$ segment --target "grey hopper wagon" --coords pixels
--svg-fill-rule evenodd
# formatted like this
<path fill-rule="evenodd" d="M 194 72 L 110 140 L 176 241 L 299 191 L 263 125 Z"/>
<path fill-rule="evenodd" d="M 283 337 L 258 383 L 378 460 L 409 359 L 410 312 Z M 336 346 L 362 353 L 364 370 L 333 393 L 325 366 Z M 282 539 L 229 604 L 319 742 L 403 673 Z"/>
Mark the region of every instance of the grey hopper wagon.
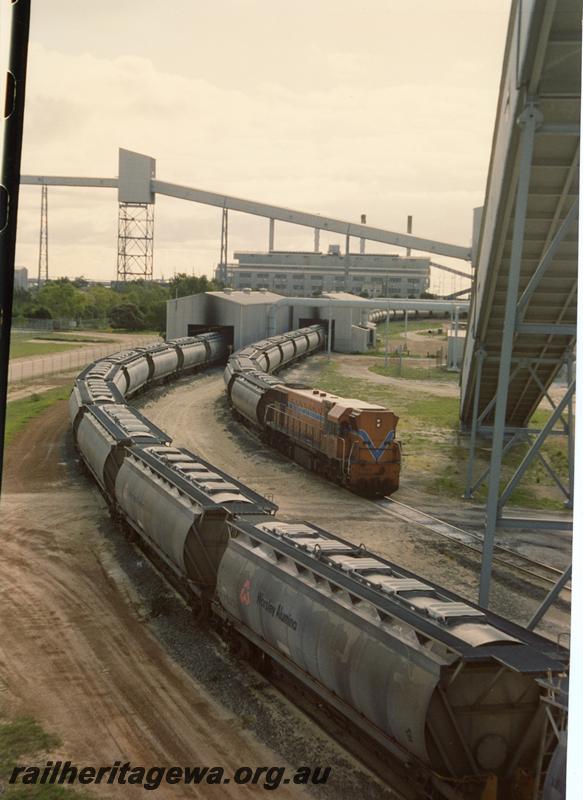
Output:
<path fill-rule="evenodd" d="M 283 383 L 280 379 L 262 372 L 236 373 L 229 384 L 229 398 L 232 404 L 239 413 L 253 424 L 262 425 L 264 414 L 265 396 L 271 387 Z"/>
<path fill-rule="evenodd" d="M 567 652 L 550 642 L 484 610 L 378 556 L 308 523 L 290 524 L 272 520 L 254 525 L 244 521 L 230 520 L 232 537 L 219 569 L 217 592 L 222 607 L 247 635 L 301 677 L 356 713 L 364 728 L 409 764 L 419 763 L 452 780 L 496 774 L 502 783 L 521 769 L 534 771 L 541 739 L 540 692 L 536 676 L 563 673 L 567 667 Z"/>
<path fill-rule="evenodd" d="M 147 358 L 149 363 L 149 368 L 148 382 L 162 379 L 176 373 L 179 367 L 179 353 L 177 347 L 173 344 L 165 343 L 163 344 L 156 344 L 140 348 Z"/>
<path fill-rule="evenodd" d="M 127 453 L 128 448 L 137 443 L 165 445 L 170 443 L 171 439 L 136 410 L 125 405 L 108 404 L 100 406 L 88 406 L 80 418 L 75 431 L 76 444 L 94 477 L 109 499 L 113 500 L 115 480 L 119 469 Z"/>
<path fill-rule="evenodd" d="M 271 387 L 286 383 L 284 379 L 276 378 L 268 373 L 275 369 L 279 369 L 290 364 L 295 360 L 318 349 L 324 341 L 324 332 L 322 326 L 311 326 L 280 336 L 254 343 L 238 351 L 230 357 L 223 376 L 229 401 L 240 414 L 253 424 L 261 426 L 263 422 L 265 400 L 264 396 Z"/>
<path fill-rule="evenodd" d="M 118 510 L 175 573 L 186 580 L 196 594 L 215 590 L 217 569 L 228 541 L 227 517 L 235 514 L 260 520 L 276 512 L 277 506 L 199 457 L 182 448 L 158 446 L 134 446 L 117 471 L 114 491 Z"/>
<path fill-rule="evenodd" d="M 180 371 L 187 370 L 200 366 L 206 363 L 207 359 L 207 347 L 204 341 L 199 337 L 183 337 L 167 341 L 168 343 L 178 348 L 179 360 L 178 368 Z"/>

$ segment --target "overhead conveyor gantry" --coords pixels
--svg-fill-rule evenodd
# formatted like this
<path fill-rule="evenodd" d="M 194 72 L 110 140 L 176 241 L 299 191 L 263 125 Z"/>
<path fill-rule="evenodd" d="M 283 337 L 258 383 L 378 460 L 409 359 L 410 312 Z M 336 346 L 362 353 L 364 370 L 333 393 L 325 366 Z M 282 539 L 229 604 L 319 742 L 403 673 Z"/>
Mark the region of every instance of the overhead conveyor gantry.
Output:
<path fill-rule="evenodd" d="M 572 503 L 573 483 L 566 486 L 540 452 L 541 444 L 554 427 L 552 423 L 562 423 L 569 437 L 569 463 L 573 463 L 573 350 L 576 336 L 577 286 L 581 68 L 581 0 L 514 0 L 510 17 L 486 195 L 476 260 L 475 289 L 471 303 L 462 375 L 461 421 L 471 432 L 471 457 L 469 463 L 467 496 L 488 477 L 487 516 L 480 596 L 481 605 L 488 604 L 495 527 L 518 526 L 521 522 L 502 513 L 509 495 L 533 459 L 539 459 Z M 551 397 L 552 419 L 536 434 L 526 432 L 529 421 L 563 366 L 569 379 L 565 396 L 558 404 Z M 534 445 L 514 476 L 499 497 L 502 457 L 515 436 Z M 476 436 L 489 430 L 492 436 L 491 458 L 488 473 L 474 483 L 473 464 Z M 550 519 L 543 525 L 556 527 Z"/>
<path fill-rule="evenodd" d="M 405 234 L 297 210 L 158 180 L 155 176 L 155 162 L 153 158 L 120 148 L 119 153 L 119 178 L 106 178 L 40 175 L 21 175 L 21 183 L 27 185 L 101 188 L 118 189 L 119 203 L 153 204 L 157 194 L 216 207 L 223 210 L 223 229 L 226 230 L 226 216 L 230 210 L 262 217 L 270 220 L 270 249 L 273 249 L 275 220 L 314 229 L 317 239 L 321 230 L 344 235 L 346 242 L 346 252 L 350 252 L 350 239 L 368 240 L 471 262 L 472 255 L 470 247 L 460 246 L 410 234 Z M 434 263 L 436 268 L 471 278 L 469 274 Z"/>

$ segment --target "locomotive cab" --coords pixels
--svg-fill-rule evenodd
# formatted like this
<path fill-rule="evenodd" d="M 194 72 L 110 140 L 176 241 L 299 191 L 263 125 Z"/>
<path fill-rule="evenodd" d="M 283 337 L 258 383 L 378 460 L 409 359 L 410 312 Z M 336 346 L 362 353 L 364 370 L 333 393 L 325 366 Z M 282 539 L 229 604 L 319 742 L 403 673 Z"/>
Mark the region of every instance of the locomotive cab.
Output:
<path fill-rule="evenodd" d="M 346 430 L 347 473 L 351 489 L 367 495 L 390 494 L 398 488 L 400 465 L 400 448 L 396 438 L 396 429 L 398 418 L 394 413 L 384 408 L 351 409 L 345 424 Z"/>

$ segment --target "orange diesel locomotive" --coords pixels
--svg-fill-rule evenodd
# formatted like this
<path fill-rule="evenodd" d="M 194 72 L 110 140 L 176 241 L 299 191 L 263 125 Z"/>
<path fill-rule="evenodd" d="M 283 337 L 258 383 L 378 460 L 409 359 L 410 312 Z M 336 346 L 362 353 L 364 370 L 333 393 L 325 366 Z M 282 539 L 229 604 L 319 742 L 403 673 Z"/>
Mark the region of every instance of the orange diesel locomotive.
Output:
<path fill-rule="evenodd" d="M 400 447 L 395 437 L 398 417 L 383 407 L 355 399 L 342 398 L 319 390 L 289 386 L 270 376 L 239 373 L 231 385 L 231 401 L 239 413 L 261 429 L 268 442 L 302 465 L 363 495 L 376 496 L 390 494 L 398 489 L 401 457 Z"/>
<path fill-rule="evenodd" d="M 401 457 L 400 447 L 395 438 L 398 417 L 383 407 L 355 399 L 349 399 L 295 384 L 289 384 L 269 373 L 317 350 L 324 341 L 325 330 L 319 324 L 250 345 L 231 356 L 223 376 L 230 402 L 240 415 L 259 429 L 270 443 L 304 466 L 362 495 L 375 496 L 390 494 L 398 489 Z"/>
<path fill-rule="evenodd" d="M 273 444 L 287 451 L 292 458 L 307 467 L 341 483 L 359 494 L 376 496 L 390 494 L 398 489 L 401 457 L 399 444 L 396 440 L 397 415 L 382 407 L 355 399 L 343 398 L 314 389 L 300 389 L 278 384 L 267 392 L 263 423 Z"/>

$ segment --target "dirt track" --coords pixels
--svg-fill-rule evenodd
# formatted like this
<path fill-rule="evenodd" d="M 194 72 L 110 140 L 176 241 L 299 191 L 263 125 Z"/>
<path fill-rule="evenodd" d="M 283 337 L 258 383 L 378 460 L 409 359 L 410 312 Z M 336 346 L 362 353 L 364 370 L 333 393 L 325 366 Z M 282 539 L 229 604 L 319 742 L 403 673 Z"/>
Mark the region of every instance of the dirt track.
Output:
<path fill-rule="evenodd" d="M 352 356 L 336 356 L 335 361 L 342 365 L 342 372 L 346 376 L 370 381 L 376 383 L 393 386 L 400 389 L 406 389 L 419 392 L 421 390 L 434 396 L 451 397 L 459 397 L 459 388 L 456 381 L 448 383 L 441 381 L 424 380 L 422 384 L 418 379 L 397 378 L 380 375 L 369 370 L 370 366 L 382 366 L 384 363 L 383 359 L 376 357 L 360 357 L 356 359 Z M 418 359 L 415 363 L 424 366 L 434 366 L 434 360 L 425 362 Z"/>
<path fill-rule="evenodd" d="M 239 766 L 283 765 L 295 755 L 294 764 L 336 763 L 358 779 L 358 772 L 335 745 L 315 734 L 312 725 L 280 699 L 256 688 L 254 674 L 240 676 L 213 640 L 198 641 L 185 609 L 175 601 L 174 613 L 147 624 L 148 604 L 127 577 L 126 567 L 140 574 L 153 602 L 168 592 L 165 585 L 137 553 L 111 528 L 101 496 L 78 473 L 68 431 L 66 404 L 62 401 L 27 426 L 8 451 L 2 507 L 2 555 L 0 559 L 0 710 L 30 714 L 64 741 L 57 756 L 78 764 L 105 765 L 128 760 L 135 765 L 221 765 L 228 774 Z M 242 797 L 265 790 L 232 784 L 221 788 L 165 786 L 160 797 Z M 231 691 L 231 703 L 222 703 L 175 661 L 200 671 L 203 660 L 225 694 Z M 98 797 L 144 796 L 142 787 L 95 787 Z M 306 789 L 281 785 L 277 796 L 294 799 L 309 795 Z M 254 726 L 272 733 L 275 750 L 264 745 L 253 732 Z M 372 797 L 389 797 L 388 793 L 364 775 Z M 343 778 L 336 786 L 336 797 L 342 795 Z M 300 738 L 299 745 L 286 731 L 286 726 Z M 174 645 L 176 661 L 167 653 Z M 169 639 L 163 645 L 154 633 Z"/>

